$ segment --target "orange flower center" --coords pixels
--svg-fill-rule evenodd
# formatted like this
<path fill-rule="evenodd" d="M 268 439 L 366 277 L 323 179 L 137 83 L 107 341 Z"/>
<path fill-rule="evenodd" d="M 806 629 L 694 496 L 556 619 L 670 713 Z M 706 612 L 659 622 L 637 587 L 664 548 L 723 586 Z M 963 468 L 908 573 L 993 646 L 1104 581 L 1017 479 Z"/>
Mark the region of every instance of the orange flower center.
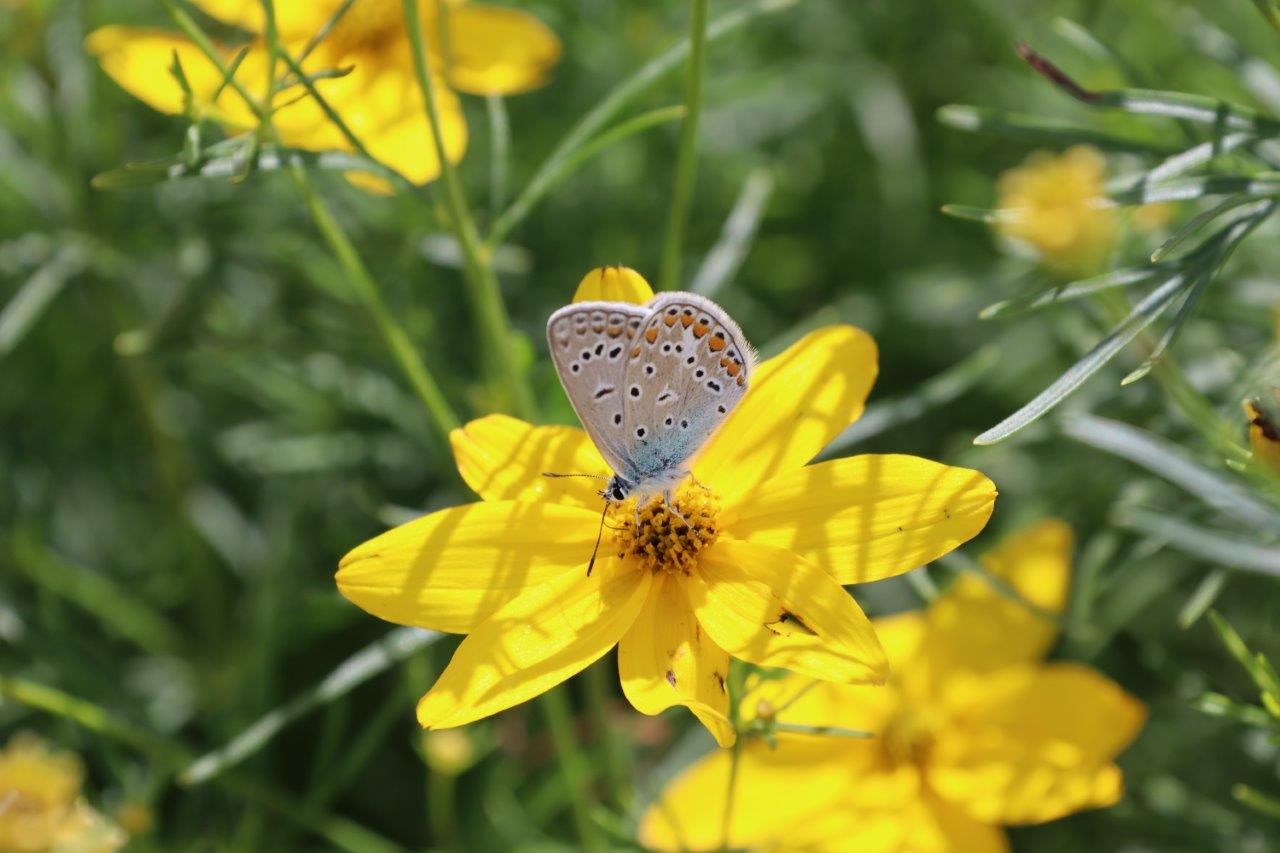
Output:
<path fill-rule="evenodd" d="M 361 53 L 376 53 L 387 47 L 397 38 L 403 38 L 404 28 L 401 3 L 397 0 L 362 0 L 351 5 L 327 37 L 326 42 L 337 55 L 345 57 Z M 434 2 L 421 9 L 424 26 Z"/>
<path fill-rule="evenodd" d="M 642 506 L 622 505 L 611 510 L 612 529 L 619 557 L 633 559 L 641 570 L 689 574 L 696 564 L 697 554 L 716 540 L 719 534 L 717 519 L 719 505 L 714 495 L 704 487 L 690 486 L 680 489 L 669 506 L 661 496 L 653 497 Z"/>
<path fill-rule="evenodd" d="M 891 762 L 896 765 L 907 764 L 920 764 L 925 760 L 934 741 L 939 722 L 934 715 L 922 710 L 903 710 L 893 717 L 882 736 L 882 742 Z"/>

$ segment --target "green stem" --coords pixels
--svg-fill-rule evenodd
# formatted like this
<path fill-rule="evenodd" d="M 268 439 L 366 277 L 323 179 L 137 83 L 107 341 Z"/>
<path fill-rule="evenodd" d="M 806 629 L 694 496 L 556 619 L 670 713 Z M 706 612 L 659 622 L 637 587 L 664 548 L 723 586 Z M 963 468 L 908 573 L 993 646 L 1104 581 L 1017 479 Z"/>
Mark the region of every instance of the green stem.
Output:
<path fill-rule="evenodd" d="M 609 680 L 616 682 L 615 668 L 608 657 L 585 670 L 584 677 L 588 708 L 597 737 L 604 777 L 608 785 L 612 802 L 625 810 L 630 804 L 631 796 L 628 771 L 627 744 L 609 718 Z"/>
<path fill-rule="evenodd" d="M 358 254 L 324 202 L 313 189 L 303 168 L 295 162 L 291 162 L 289 172 L 324 239 L 344 270 L 357 296 L 369 312 L 393 357 L 422 403 L 435 426 L 444 451 L 448 454 L 448 434 L 461 424 L 432 376 L 420 360 L 406 331 L 396 320 Z"/>
<path fill-rule="evenodd" d="M 601 834 L 590 814 L 590 796 L 588 788 L 590 779 L 590 768 L 576 741 L 570 705 L 563 687 L 559 687 L 542 694 L 540 702 L 559 762 L 562 776 L 569 795 L 574 823 L 583 849 L 587 851 L 603 851 L 605 847 Z"/>
<path fill-rule="evenodd" d="M 92 702 L 72 696 L 58 689 L 26 680 L 0 676 L 0 700 L 11 701 L 70 721 L 97 735 L 117 741 L 147 755 L 167 774 L 190 762 L 193 756 L 185 745 L 122 720 Z M 349 820 L 308 809 L 288 795 L 250 779 L 231 773 L 220 777 L 219 784 L 255 803 L 266 807 L 329 841 L 331 845 L 345 850 L 386 852 L 400 850 L 399 846 L 360 825 Z"/>
<path fill-rule="evenodd" d="M 427 788 L 427 807 L 429 823 L 432 833 L 441 850 L 462 850 L 456 815 L 456 777 L 450 774 L 428 769 Z"/>
<path fill-rule="evenodd" d="M 289 163 L 290 175 L 328 245 L 346 273 L 358 297 L 370 312 L 392 355 L 420 399 L 439 434 L 441 448 L 448 454 L 448 433 L 460 424 L 452 411 L 431 374 L 418 358 L 408 334 L 387 307 L 375 283 L 348 239 L 322 200 L 313 190 L 305 172 L 295 160 Z M 161 0 L 179 27 L 241 96 L 250 109 L 270 132 L 283 151 L 283 145 L 272 125 L 270 110 L 262 106 L 235 77 L 227 74 L 225 63 L 212 42 L 195 21 L 172 0 Z M 267 19 L 269 45 L 279 45 L 272 0 L 264 0 L 264 12 Z"/>
<path fill-rule="evenodd" d="M 482 243 L 456 170 L 445 151 L 435 93 L 430 77 L 420 15 L 417 0 L 402 0 L 403 13 L 411 48 L 415 75 L 421 92 L 431 131 L 431 141 L 438 159 L 445 203 L 453 230 L 463 252 L 465 278 L 481 335 L 485 339 L 482 350 L 494 397 L 503 402 L 509 400 L 516 414 L 528 416 L 532 408 L 532 401 L 512 349 L 512 333 L 496 275 L 492 266 L 492 254 Z M 437 9 L 437 15 L 443 27 L 445 10 Z"/>
<path fill-rule="evenodd" d="M 682 123 L 678 146 L 673 187 L 660 267 L 659 288 L 668 291 L 678 289 L 680 284 L 684 234 L 687 226 L 697 167 L 697 139 L 702 103 L 702 92 L 705 69 L 705 50 L 709 0 L 692 0 L 690 28 L 690 51 L 685 73 L 685 101 L 686 113 Z"/>

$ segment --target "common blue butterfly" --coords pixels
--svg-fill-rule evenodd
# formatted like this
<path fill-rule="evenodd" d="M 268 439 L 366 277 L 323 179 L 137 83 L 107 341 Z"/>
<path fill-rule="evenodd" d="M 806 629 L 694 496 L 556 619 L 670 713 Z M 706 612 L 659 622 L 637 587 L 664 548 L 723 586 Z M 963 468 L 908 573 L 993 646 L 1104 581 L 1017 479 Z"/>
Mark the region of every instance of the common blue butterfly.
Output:
<path fill-rule="evenodd" d="M 714 302 L 692 293 L 670 292 L 653 297 L 645 306 L 619 302 L 579 302 L 560 309 L 550 316 L 547 329 L 549 347 L 559 378 L 580 421 L 614 474 L 600 494 L 607 501 L 622 501 L 636 496 L 638 505 L 659 492 L 669 499 L 670 490 L 691 474 L 691 462 L 748 390 L 755 357 L 736 323 Z"/>

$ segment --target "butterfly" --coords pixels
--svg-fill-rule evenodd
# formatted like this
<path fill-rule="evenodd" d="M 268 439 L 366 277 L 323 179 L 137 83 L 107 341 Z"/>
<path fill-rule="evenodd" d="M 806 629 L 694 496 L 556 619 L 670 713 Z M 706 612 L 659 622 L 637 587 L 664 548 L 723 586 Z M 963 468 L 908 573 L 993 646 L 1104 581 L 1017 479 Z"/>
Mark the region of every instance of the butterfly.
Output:
<path fill-rule="evenodd" d="M 548 320 L 547 333 L 551 355 L 562 385 L 585 430 L 614 473 L 600 494 L 608 504 L 636 497 L 638 506 L 660 493 L 670 507 L 670 491 L 691 475 L 691 462 L 747 392 L 756 359 L 737 324 L 715 302 L 692 293 L 670 292 L 653 297 L 646 305 L 598 301 L 575 303 L 555 311 Z"/>

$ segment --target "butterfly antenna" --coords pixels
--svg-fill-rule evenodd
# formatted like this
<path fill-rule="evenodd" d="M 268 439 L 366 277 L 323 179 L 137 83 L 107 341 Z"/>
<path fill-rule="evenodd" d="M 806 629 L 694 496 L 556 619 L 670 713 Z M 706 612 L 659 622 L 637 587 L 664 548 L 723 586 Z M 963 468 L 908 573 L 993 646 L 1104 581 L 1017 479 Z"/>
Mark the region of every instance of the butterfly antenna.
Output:
<path fill-rule="evenodd" d="M 611 502 L 606 500 L 602 513 L 596 542 L 589 563 L 587 571 L 587 577 L 590 577 L 596 561 L 603 534 L 604 524 Z"/>
<path fill-rule="evenodd" d="M 608 480 L 609 478 L 602 475 L 598 475 L 582 473 L 566 473 L 544 472 L 541 475 L 548 478 L 563 478 L 582 477 L 600 480 Z"/>

